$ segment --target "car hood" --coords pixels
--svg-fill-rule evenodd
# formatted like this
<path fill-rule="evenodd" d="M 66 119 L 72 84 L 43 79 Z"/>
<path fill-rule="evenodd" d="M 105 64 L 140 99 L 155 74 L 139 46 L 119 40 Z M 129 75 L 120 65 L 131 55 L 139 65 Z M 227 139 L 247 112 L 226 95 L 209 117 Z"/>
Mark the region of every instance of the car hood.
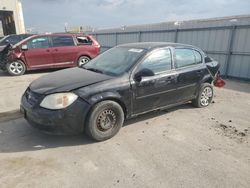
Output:
<path fill-rule="evenodd" d="M 32 82 L 29 87 L 33 91 L 37 93 L 44 94 L 48 94 L 60 92 L 65 92 L 80 88 L 86 86 L 100 82 L 107 80 L 112 78 L 113 77 L 107 75 L 98 73 L 80 68 L 71 68 L 59 71 L 43 76 Z"/>

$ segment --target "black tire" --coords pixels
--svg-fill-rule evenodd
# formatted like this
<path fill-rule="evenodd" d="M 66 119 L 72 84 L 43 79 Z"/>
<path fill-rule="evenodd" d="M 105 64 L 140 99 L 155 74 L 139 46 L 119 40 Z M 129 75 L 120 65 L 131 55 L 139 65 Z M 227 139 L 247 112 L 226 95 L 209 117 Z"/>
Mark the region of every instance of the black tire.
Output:
<path fill-rule="evenodd" d="M 82 66 L 91 60 L 89 57 L 85 56 L 80 56 L 77 63 L 77 66 L 80 67 Z"/>
<path fill-rule="evenodd" d="M 26 70 L 26 67 L 24 63 L 20 60 L 15 60 L 17 61 L 10 62 L 6 64 L 6 69 L 9 74 L 13 76 L 19 76 L 24 74 Z"/>
<path fill-rule="evenodd" d="M 92 109 L 87 120 L 85 128 L 85 131 L 88 136 L 97 141 L 103 141 L 108 139 L 112 137 L 118 133 L 123 124 L 124 120 L 124 113 L 122 107 L 117 103 L 113 101 L 107 100 L 108 101 L 103 101 L 95 105 Z"/>
<path fill-rule="evenodd" d="M 200 88 L 198 92 L 198 94 L 196 98 L 196 99 L 193 100 L 192 103 L 195 107 L 201 108 L 206 107 L 212 102 L 214 92 L 213 90 L 213 86 L 211 84 L 207 83 L 203 83 Z M 205 94 L 206 93 L 208 94 Z"/>

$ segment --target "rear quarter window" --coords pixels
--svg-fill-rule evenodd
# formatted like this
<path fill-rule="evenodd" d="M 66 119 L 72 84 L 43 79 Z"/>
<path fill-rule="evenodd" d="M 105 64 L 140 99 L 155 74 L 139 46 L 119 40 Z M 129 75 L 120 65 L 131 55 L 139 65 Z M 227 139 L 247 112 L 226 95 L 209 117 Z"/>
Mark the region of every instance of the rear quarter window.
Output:
<path fill-rule="evenodd" d="M 83 45 L 91 45 L 92 43 L 91 39 L 87 38 L 89 37 L 82 36 L 78 36 L 77 38 L 76 36 L 77 42 L 78 44 Z"/>

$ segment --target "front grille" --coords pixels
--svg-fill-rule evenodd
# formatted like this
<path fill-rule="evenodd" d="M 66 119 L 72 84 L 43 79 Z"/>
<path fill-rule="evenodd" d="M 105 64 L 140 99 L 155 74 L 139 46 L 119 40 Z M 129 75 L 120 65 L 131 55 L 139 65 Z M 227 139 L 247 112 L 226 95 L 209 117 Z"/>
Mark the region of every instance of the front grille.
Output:
<path fill-rule="evenodd" d="M 31 104 L 33 106 L 41 102 L 41 101 L 43 97 L 43 96 L 44 95 L 33 92 L 30 88 L 28 88 L 25 93 L 25 96 L 29 104 Z"/>

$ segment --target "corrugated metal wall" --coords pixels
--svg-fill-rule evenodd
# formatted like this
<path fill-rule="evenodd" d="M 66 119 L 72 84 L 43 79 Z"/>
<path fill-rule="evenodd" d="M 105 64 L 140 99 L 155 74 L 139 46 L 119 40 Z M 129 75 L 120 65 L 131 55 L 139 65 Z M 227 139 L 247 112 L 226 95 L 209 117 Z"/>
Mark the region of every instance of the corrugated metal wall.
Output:
<path fill-rule="evenodd" d="M 205 20 L 197 20 L 181 22 L 170 22 L 137 26 L 131 26 L 98 31 L 92 34 L 96 36 L 102 47 L 102 52 L 114 46 L 125 43 L 157 41 L 164 42 L 174 42 L 190 44 L 194 45 L 204 50 L 209 55 L 221 63 L 221 73 L 227 76 L 250 80 L 250 16 L 239 16 L 235 17 L 220 18 Z"/>

